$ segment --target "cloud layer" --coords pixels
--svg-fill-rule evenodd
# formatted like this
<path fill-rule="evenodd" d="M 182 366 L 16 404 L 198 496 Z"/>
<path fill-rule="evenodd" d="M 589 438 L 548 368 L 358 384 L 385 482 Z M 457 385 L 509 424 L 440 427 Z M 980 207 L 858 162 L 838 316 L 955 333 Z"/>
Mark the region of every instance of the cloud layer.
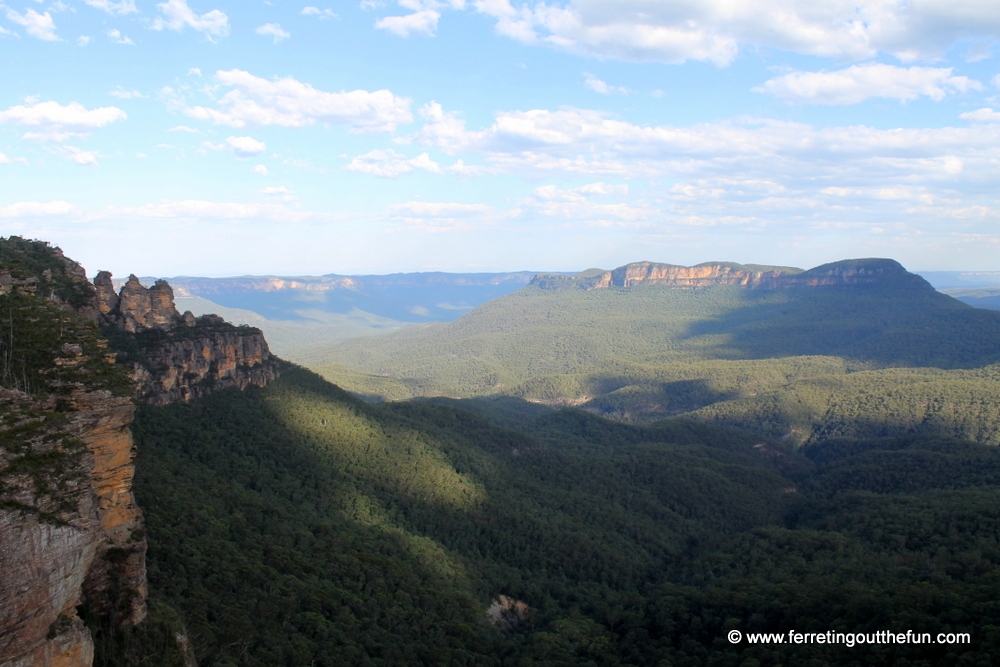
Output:
<path fill-rule="evenodd" d="M 754 90 L 771 94 L 789 101 L 835 105 L 857 104 L 871 97 L 877 97 L 909 101 L 925 96 L 938 101 L 951 94 L 984 89 L 981 83 L 964 76 L 953 76 L 953 68 L 899 67 L 882 64 L 854 65 L 835 72 L 794 72 L 771 79 Z"/>
<path fill-rule="evenodd" d="M 191 117 L 233 127 L 276 125 L 286 127 L 303 127 L 322 122 L 348 125 L 356 132 L 373 132 L 394 131 L 397 124 L 411 122 L 410 100 L 396 96 L 387 90 L 331 93 L 318 90 L 291 77 L 269 80 L 252 75 L 245 71 L 236 69 L 216 72 L 215 79 L 224 87 L 231 89 L 216 101 L 216 108 L 197 106 L 185 108 L 184 113 Z"/>

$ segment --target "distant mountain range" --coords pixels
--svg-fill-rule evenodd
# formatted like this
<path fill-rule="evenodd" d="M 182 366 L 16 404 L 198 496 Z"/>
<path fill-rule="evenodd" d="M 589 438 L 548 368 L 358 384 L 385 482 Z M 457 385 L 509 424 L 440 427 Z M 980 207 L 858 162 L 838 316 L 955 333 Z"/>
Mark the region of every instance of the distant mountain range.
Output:
<path fill-rule="evenodd" d="M 533 278 L 534 272 L 472 274 L 428 273 L 405 273 L 377 276 L 249 276 L 222 278 L 176 277 L 167 279 L 174 289 L 178 309 L 191 311 L 197 315 L 215 313 L 233 322 L 262 328 L 275 352 L 291 360 L 308 364 L 312 359 L 311 350 L 330 341 L 397 331 L 411 326 L 439 321 L 452 321 L 483 303 L 521 288 Z M 152 285 L 157 278 L 142 277 L 143 284 Z"/>
<path fill-rule="evenodd" d="M 994 416 L 1000 408 L 994 377 L 1000 358 L 1000 313 L 971 307 L 943 294 L 892 260 L 848 260 L 806 270 L 715 263 L 683 268 L 643 262 L 608 271 L 589 271 L 573 276 L 538 275 L 526 288 L 489 302 L 456 321 L 422 326 L 388 335 L 335 342 L 314 349 L 317 372 L 361 396 L 395 400 L 417 396 L 512 396 L 554 405 L 572 405 L 625 421 L 648 422 L 679 414 L 726 425 L 743 427 L 802 444 L 822 433 L 853 437 L 872 437 L 929 430 L 1000 444 L 1000 429 Z"/>
<path fill-rule="evenodd" d="M 180 276 L 166 279 L 174 289 L 178 308 L 198 315 L 215 313 L 231 321 L 262 328 L 275 351 L 287 358 L 310 365 L 322 362 L 324 345 L 332 341 L 393 332 L 420 324 L 454 321 L 477 306 L 520 289 L 539 276 L 549 283 L 586 280 L 613 272 L 591 268 L 570 278 L 572 274 L 526 271 L 502 273 L 409 273 L 351 276 L 332 274 L 321 276 L 249 276 L 214 278 Z M 980 308 L 1000 309 L 1000 272 L 923 272 L 919 274 L 935 287 L 964 302 Z M 804 273 L 801 269 L 789 267 L 759 267 L 745 264 L 745 270 L 763 269 L 789 275 Z M 711 262 L 701 266 L 737 267 L 742 265 L 723 262 Z M 158 277 L 141 277 L 139 281 L 148 286 L 152 285 Z M 124 276 L 114 281 L 119 288 L 126 281 Z M 672 266 L 645 261 L 645 265 Z"/>

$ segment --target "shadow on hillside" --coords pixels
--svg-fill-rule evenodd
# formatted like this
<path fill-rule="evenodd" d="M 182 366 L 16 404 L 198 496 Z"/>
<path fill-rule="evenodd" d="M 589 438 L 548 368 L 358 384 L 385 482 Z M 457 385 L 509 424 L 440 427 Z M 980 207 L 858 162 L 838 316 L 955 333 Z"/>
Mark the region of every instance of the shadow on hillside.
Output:
<path fill-rule="evenodd" d="M 721 359 L 753 359 L 808 355 L 838 356 L 889 366 L 903 366 L 951 368 L 975 368 L 1000 361 L 1000 312 L 971 308 L 945 295 L 934 292 L 877 289 L 872 287 L 851 286 L 793 289 L 779 292 L 747 291 L 740 295 L 741 305 L 717 317 L 694 323 L 681 337 L 687 344 L 701 349 L 702 354 Z M 706 338 L 724 336 L 724 343 L 712 343 Z"/>
<path fill-rule="evenodd" d="M 605 417 L 635 423 L 648 422 L 692 411 L 719 402 L 738 398 L 737 392 L 725 392 L 712 388 L 707 379 L 689 379 L 663 383 L 652 383 L 630 384 L 634 379 L 622 378 L 619 388 L 606 394 L 602 394 L 584 404 L 584 409 L 596 412 Z"/>

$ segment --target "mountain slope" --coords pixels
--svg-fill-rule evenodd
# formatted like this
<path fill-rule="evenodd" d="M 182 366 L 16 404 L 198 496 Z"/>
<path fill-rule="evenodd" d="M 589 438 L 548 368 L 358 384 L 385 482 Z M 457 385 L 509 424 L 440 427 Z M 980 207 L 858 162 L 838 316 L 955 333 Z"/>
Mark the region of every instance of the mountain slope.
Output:
<path fill-rule="evenodd" d="M 1000 314 L 969 307 L 933 290 L 929 284 L 889 260 L 856 260 L 841 262 L 798 273 L 769 269 L 693 287 L 645 280 L 618 284 L 592 275 L 554 280 L 542 276 L 527 288 L 485 304 L 453 323 L 431 325 L 387 336 L 346 342 L 329 348 L 329 362 L 371 374 L 424 380 L 448 387 L 458 396 L 508 392 L 522 383 L 544 376 L 592 373 L 606 366 L 625 362 L 655 367 L 677 362 L 777 358 L 807 355 L 844 357 L 856 366 L 932 366 L 944 368 L 975 367 L 1000 361 Z M 756 290 L 741 284 L 755 275 L 764 276 Z M 316 367 L 338 381 L 336 370 Z M 363 392 L 367 388 L 344 382 L 347 387 Z"/>
<path fill-rule="evenodd" d="M 851 664 L 987 663 L 999 640 L 983 626 L 1000 624 L 993 595 L 1000 582 L 1000 449 L 946 439 L 842 440 L 804 448 L 805 458 L 738 431 L 674 419 L 655 428 L 620 425 L 583 412 L 485 400 L 367 405 L 300 369 L 263 388 L 223 391 L 190 403 L 142 407 L 135 426 L 140 455 L 136 488 L 147 515 L 151 591 L 182 610 L 202 665 L 564 665 Z M 753 645 L 725 640 L 733 628 L 745 632 L 925 632 L 978 633 L 972 645 Z M 486 619 L 491 606 L 505 623 L 494 627 Z"/>
<path fill-rule="evenodd" d="M 787 501 L 787 484 L 748 434 L 691 423 L 657 430 L 620 425 L 581 413 L 550 413 L 529 427 L 533 435 L 498 427 L 464 410 L 424 403 L 367 405 L 302 369 L 259 389 L 221 392 L 190 403 L 141 408 L 135 426 L 140 455 L 136 488 L 148 520 L 150 590 L 183 611 L 204 664 L 409 664 L 497 664 L 503 653 L 518 650 L 486 622 L 486 609 L 502 595 L 529 601 L 534 625 L 566 621 L 578 604 L 592 605 L 636 590 L 679 562 L 693 547 L 774 519 Z"/>

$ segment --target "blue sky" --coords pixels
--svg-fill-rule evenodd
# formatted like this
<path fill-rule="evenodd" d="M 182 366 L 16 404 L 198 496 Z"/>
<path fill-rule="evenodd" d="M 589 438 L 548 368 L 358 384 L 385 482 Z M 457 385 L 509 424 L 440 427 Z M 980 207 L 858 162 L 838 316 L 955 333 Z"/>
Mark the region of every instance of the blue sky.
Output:
<path fill-rule="evenodd" d="M 340 274 L 421 271 L 578 270 L 648 260 L 688 265 L 711 260 L 807 266 L 848 257 L 891 256 L 913 270 L 1000 270 L 1000 8 L 994 0 L 680 0 L 425 0 L 326 2 L 187 0 L 1 0 L 0 13 L 0 233 L 50 240 L 90 269 L 147 275 Z"/>

